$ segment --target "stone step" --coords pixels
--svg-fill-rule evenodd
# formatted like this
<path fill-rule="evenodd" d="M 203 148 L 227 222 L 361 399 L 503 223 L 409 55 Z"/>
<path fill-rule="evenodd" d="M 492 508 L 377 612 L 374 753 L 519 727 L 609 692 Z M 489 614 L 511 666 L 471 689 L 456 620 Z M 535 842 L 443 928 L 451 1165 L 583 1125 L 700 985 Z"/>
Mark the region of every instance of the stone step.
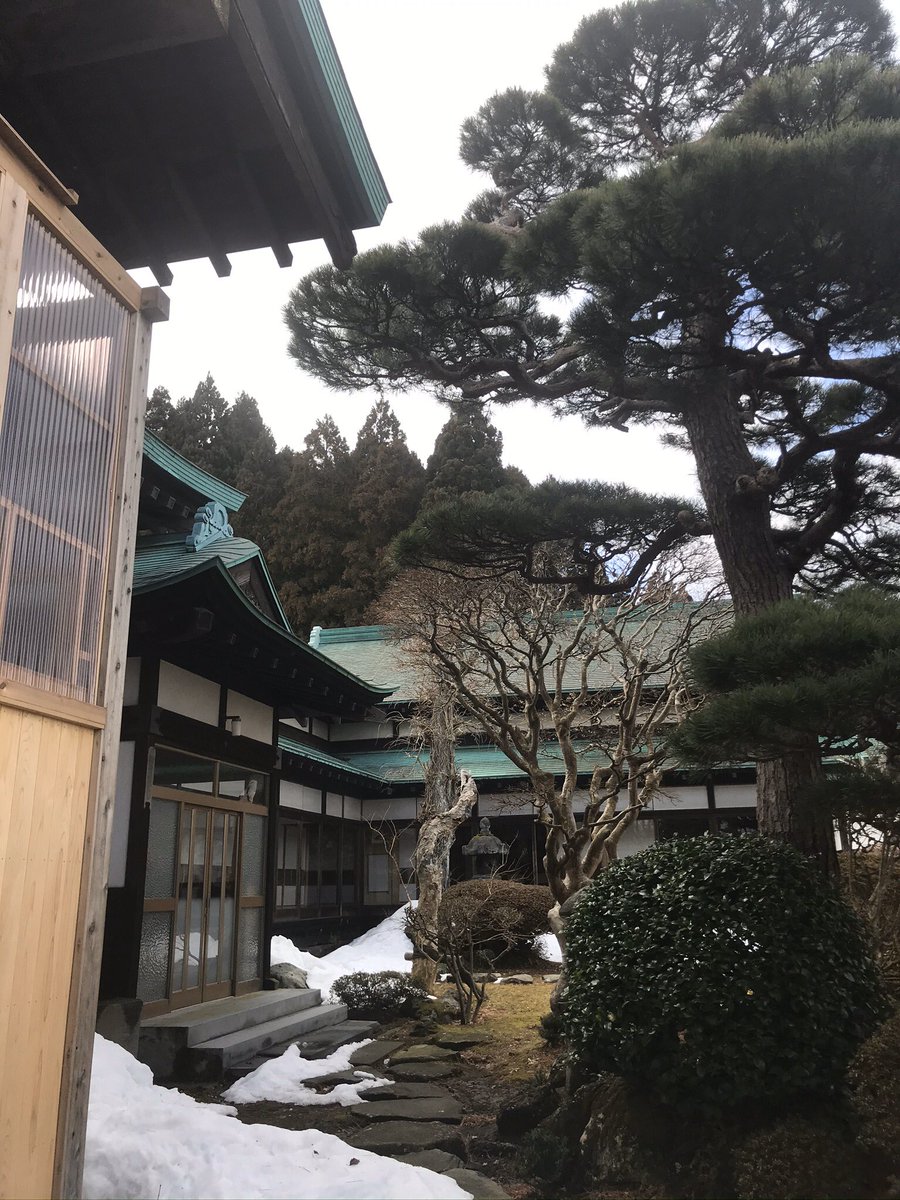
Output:
<path fill-rule="evenodd" d="M 230 1083 L 247 1075 L 265 1062 L 280 1056 L 292 1044 L 297 1044 L 303 1057 L 314 1061 L 326 1057 L 341 1045 L 370 1038 L 379 1027 L 377 1022 L 344 1020 L 337 1023 L 314 1030 L 300 1037 L 294 1036 L 254 1051 L 248 1056 L 234 1060 L 224 1069 L 224 1079 Z M 317 1082 L 310 1079 L 310 1084 Z"/>
<path fill-rule="evenodd" d="M 367 1045 L 362 1047 L 353 1053 L 350 1060 L 352 1065 L 361 1067 L 375 1065 L 381 1062 L 404 1044 L 400 1041 L 396 1041 L 380 1039 L 376 1039 Z"/>
<path fill-rule="evenodd" d="M 344 1020 L 339 1023 L 318 1030 L 298 1041 L 302 1057 L 313 1060 L 324 1058 L 341 1046 L 351 1042 L 361 1041 L 371 1037 L 380 1028 L 376 1021 L 356 1021 Z"/>
<path fill-rule="evenodd" d="M 368 1102 L 368 1095 L 364 1093 L 362 1103 L 349 1106 L 347 1111 L 357 1118 L 368 1122 L 377 1121 L 417 1121 L 440 1122 L 451 1124 L 460 1124 L 464 1114 L 460 1104 L 453 1096 L 394 1100 L 378 1099 Z"/>
<path fill-rule="evenodd" d="M 323 1028 L 346 1022 L 347 1008 L 342 1004 L 321 1004 L 302 1012 L 292 1014 L 245 1029 L 207 1040 L 192 1047 L 190 1051 L 190 1061 L 197 1073 L 195 1077 L 207 1079 L 221 1078 L 225 1070 L 270 1048 L 283 1043 L 285 1047 L 293 1042 L 299 1043 L 304 1057 L 318 1057 L 302 1050 L 302 1043 Z"/>
<path fill-rule="evenodd" d="M 374 1123 L 358 1131 L 349 1128 L 341 1131 L 341 1138 L 353 1147 L 388 1156 L 405 1155 L 429 1149 L 441 1149 L 466 1161 L 466 1151 L 463 1137 L 456 1126 L 439 1122 L 425 1122 L 396 1120 Z"/>
<path fill-rule="evenodd" d="M 178 1010 L 141 1021 L 141 1036 L 165 1037 L 175 1039 L 180 1046 L 191 1046 L 321 1005 L 321 992 L 315 989 L 278 989 L 224 998 Z M 150 1030 L 161 1031 L 151 1035 Z"/>

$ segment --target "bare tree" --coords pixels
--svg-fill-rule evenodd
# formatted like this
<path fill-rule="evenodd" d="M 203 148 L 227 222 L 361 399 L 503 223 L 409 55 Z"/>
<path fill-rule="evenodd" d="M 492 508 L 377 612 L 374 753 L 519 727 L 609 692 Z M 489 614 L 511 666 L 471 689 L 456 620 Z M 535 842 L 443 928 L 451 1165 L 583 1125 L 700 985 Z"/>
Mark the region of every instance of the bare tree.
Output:
<path fill-rule="evenodd" d="M 571 593 L 561 585 L 530 583 L 517 576 L 461 578 L 425 568 L 404 575 L 392 587 L 389 599 L 395 630 L 429 655 L 433 669 L 454 684 L 456 705 L 472 729 L 483 733 L 529 778 L 539 818 L 547 828 L 545 870 L 555 903 L 549 917 L 564 946 L 564 921 L 559 909 L 615 858 L 620 838 L 659 788 L 666 754 L 666 733 L 696 704 L 686 680 L 687 648 L 727 615 L 712 591 L 701 601 L 691 601 L 685 587 L 704 573 L 696 561 L 672 556 L 656 567 L 638 590 L 616 604 L 594 596 L 573 612 Z M 579 777 L 590 777 L 585 807 L 580 811 Z"/>

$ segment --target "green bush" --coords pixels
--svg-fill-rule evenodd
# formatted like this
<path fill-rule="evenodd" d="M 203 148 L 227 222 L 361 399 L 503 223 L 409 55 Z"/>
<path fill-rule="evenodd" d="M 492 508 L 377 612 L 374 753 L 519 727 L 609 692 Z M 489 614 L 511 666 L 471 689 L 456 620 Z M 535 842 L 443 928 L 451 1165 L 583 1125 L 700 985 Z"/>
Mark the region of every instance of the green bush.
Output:
<path fill-rule="evenodd" d="M 615 1072 L 650 1087 L 663 1102 L 710 1110 L 760 1099 L 771 1105 L 799 1093 L 826 1091 L 839 1083 L 852 1054 L 885 1013 L 883 997 L 858 919 L 813 865 L 788 846 L 754 836 L 676 839 L 615 864 L 587 889 L 567 924 L 568 985 L 565 1014 L 566 1039 L 577 1056 L 592 1069 Z"/>
<path fill-rule="evenodd" d="M 332 991 L 337 1000 L 347 1005 L 351 1018 L 377 1019 L 416 1015 L 422 1003 L 428 1000 L 428 994 L 411 979 L 410 975 L 396 971 L 373 972 L 356 972 L 338 978 L 332 986 Z"/>
<path fill-rule="evenodd" d="M 851 1200 L 867 1193 L 864 1164 L 852 1141 L 838 1125 L 791 1115 L 769 1129 L 753 1133 L 735 1150 L 733 1163 L 735 1192 L 743 1200 Z"/>
<path fill-rule="evenodd" d="M 881 1153 L 886 1158 L 893 1173 L 900 1174 L 900 1012 L 885 1022 L 860 1048 L 851 1065 L 848 1074 L 854 1108 L 860 1123 L 859 1140 L 863 1146 Z"/>
<path fill-rule="evenodd" d="M 526 950 L 538 935 L 549 930 L 548 913 L 553 901 L 548 887 L 518 883 L 496 877 L 451 885 L 443 895 L 438 915 L 439 941 L 459 942 L 458 932 L 463 931 L 475 950 L 477 956 L 489 963 L 511 950 Z M 457 936 L 448 938 L 451 928 L 457 930 Z"/>

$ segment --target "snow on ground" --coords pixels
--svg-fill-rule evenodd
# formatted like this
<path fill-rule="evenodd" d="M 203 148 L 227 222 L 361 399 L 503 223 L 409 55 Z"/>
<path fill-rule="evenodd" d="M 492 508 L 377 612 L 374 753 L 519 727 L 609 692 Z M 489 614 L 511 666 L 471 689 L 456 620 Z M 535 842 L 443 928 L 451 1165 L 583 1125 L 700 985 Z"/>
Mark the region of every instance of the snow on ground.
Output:
<path fill-rule="evenodd" d="M 535 940 L 535 948 L 544 959 L 551 962 L 558 963 L 562 963 L 562 953 L 557 937 L 552 933 L 546 933 L 538 936 Z"/>
<path fill-rule="evenodd" d="M 293 1131 L 260 1124 L 246 1125 L 235 1119 L 233 1107 L 201 1103 L 175 1090 L 154 1086 L 150 1070 L 118 1046 L 97 1035 L 95 1040 L 88 1123 L 83 1194 L 86 1200 L 351 1200 L 468 1200 L 469 1195 L 448 1177 L 351 1147 L 336 1137 L 313 1130 Z"/>
<path fill-rule="evenodd" d="M 266 1100 L 307 1106 L 340 1104 L 346 1106 L 362 1102 L 366 1098 L 359 1093 L 384 1082 L 365 1071 L 357 1070 L 358 1082 L 338 1084 L 331 1091 L 320 1094 L 305 1085 L 305 1080 L 337 1072 L 352 1070 L 350 1057 L 354 1051 L 368 1044 L 372 1038 L 340 1047 L 327 1057 L 319 1060 L 308 1060 L 301 1057 L 299 1048 L 296 1044 L 289 1046 L 281 1056 L 270 1060 L 235 1082 L 223 1095 L 223 1099 L 231 1103 L 240 1104 Z"/>
<path fill-rule="evenodd" d="M 277 935 L 272 938 L 271 951 L 271 964 L 289 963 L 307 972 L 308 987 L 322 990 L 323 997 L 327 997 L 335 980 L 343 975 L 357 971 L 374 972 L 389 970 L 410 972 L 412 964 L 403 957 L 414 949 L 404 930 L 406 906 L 403 906 L 375 927 L 348 944 L 320 958 L 299 949 L 286 937 Z"/>

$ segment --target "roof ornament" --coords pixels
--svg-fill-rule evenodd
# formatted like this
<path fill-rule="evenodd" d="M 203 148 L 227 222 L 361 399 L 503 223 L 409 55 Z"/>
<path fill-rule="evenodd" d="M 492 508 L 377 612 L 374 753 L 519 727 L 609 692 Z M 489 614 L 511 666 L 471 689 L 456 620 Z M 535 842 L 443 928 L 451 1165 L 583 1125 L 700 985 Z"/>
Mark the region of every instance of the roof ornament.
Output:
<path fill-rule="evenodd" d="M 220 539 L 233 537 L 233 530 L 228 520 L 228 513 L 222 502 L 210 500 L 198 509 L 194 515 L 194 524 L 191 532 L 186 539 L 186 550 L 197 551 L 204 548 Z"/>

